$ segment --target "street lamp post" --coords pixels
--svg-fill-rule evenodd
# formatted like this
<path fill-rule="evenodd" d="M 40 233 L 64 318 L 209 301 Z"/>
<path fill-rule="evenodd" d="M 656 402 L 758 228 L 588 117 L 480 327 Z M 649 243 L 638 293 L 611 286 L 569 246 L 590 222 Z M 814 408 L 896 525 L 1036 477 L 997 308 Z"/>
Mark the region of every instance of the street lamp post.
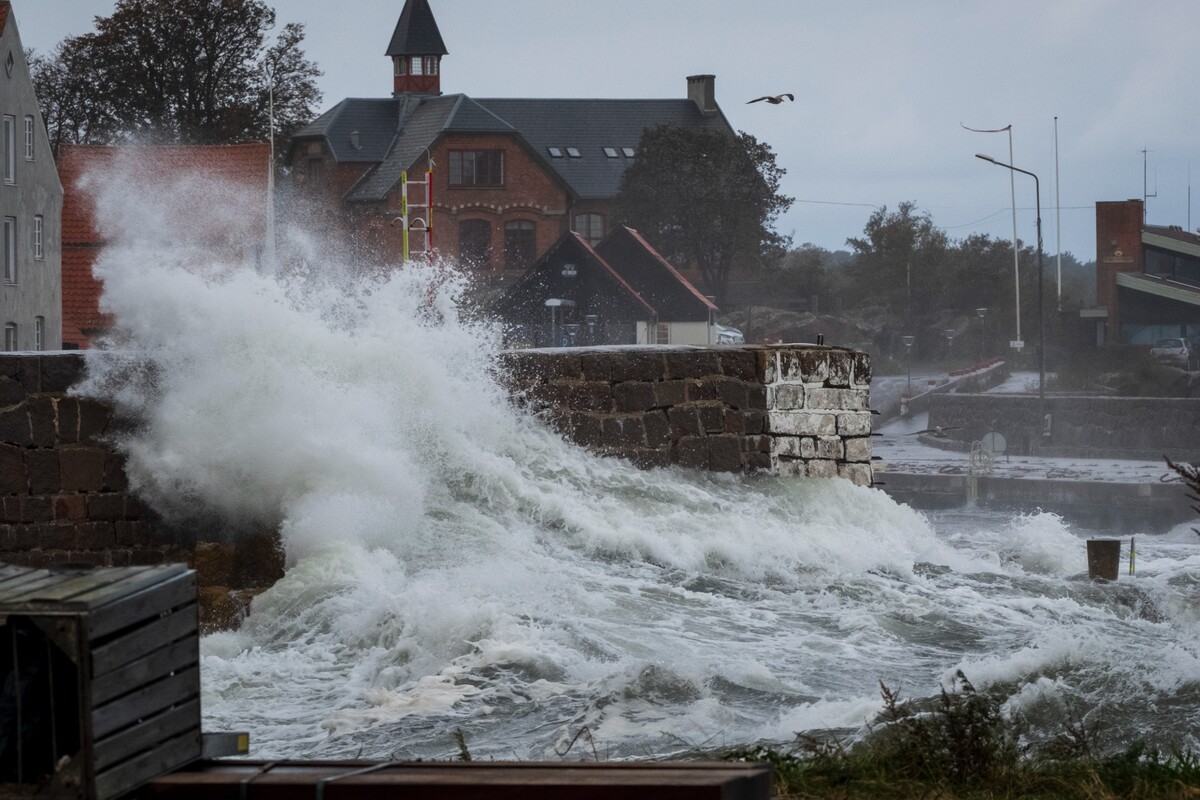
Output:
<path fill-rule="evenodd" d="M 1039 410 L 1044 422 L 1046 421 L 1045 388 L 1045 341 L 1044 292 L 1042 246 L 1042 231 L 1040 209 L 1040 181 L 1035 173 L 999 161 L 985 154 L 976 154 L 976 157 L 1012 171 L 1028 175 L 1035 180 L 1037 248 L 1038 287 L 1038 330 L 1039 368 Z M 1043 430 L 1050 430 L 1047 425 Z"/>
<path fill-rule="evenodd" d="M 953 340 L 956 334 L 955 329 L 945 329 L 942 334 L 948 339 L 948 358 L 953 359 L 953 352 L 952 348 L 953 344 Z"/>
<path fill-rule="evenodd" d="M 981 327 L 980 330 L 980 362 L 982 363 L 985 357 L 985 343 L 986 333 L 985 318 L 988 311 L 987 307 L 980 307 L 975 310 L 980 320 Z"/>
<path fill-rule="evenodd" d="M 911 353 L 913 345 L 915 342 L 915 336 L 909 335 L 903 335 L 902 341 L 906 349 L 906 361 L 907 379 L 906 398 L 911 398 Z"/>

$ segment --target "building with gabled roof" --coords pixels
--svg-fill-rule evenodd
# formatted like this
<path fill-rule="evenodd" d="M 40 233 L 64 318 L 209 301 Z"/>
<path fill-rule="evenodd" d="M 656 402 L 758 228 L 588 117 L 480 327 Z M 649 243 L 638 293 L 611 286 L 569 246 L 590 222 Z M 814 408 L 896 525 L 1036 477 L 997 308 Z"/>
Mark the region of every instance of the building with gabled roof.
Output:
<path fill-rule="evenodd" d="M 662 124 L 734 132 L 716 102 L 713 75 L 689 76 L 686 93 L 675 99 L 572 99 L 482 98 L 442 93 L 442 59 L 448 52 L 427 0 L 407 0 L 386 52 L 392 62 L 393 90 L 390 98 L 346 98 L 292 136 L 285 158 L 292 171 L 294 194 L 305 215 L 325 221 L 340 221 L 346 247 L 365 247 L 372 255 L 396 262 L 402 253 L 404 174 L 407 178 L 410 231 L 432 227 L 434 249 L 484 274 L 518 276 L 567 231 L 579 232 L 593 246 L 611 229 L 611 203 L 626 169 L 634 161 L 644 129 Z M 420 182 L 432 163 L 432 198 Z M 420 237 L 411 237 L 413 253 L 422 249 Z"/>
<path fill-rule="evenodd" d="M 238 213 L 224 216 L 222 226 L 195 232 L 214 253 L 255 264 L 263 255 L 266 240 L 270 155 L 268 142 L 233 145 L 123 146 L 62 144 L 58 152 L 58 167 L 64 189 L 62 220 L 62 339 L 64 348 L 87 349 L 92 339 L 112 326 L 112 319 L 101 310 L 100 299 L 104 287 L 93 271 L 96 259 L 107 240 L 97 216 L 94 191 L 84 179 L 90 175 L 102 176 L 112 170 L 136 170 L 140 180 L 170 182 L 192 178 L 209 179 L 222 195 L 197 198 L 195 202 L 217 202 L 237 195 Z M 232 217 L 237 224 L 227 224 Z"/>
<path fill-rule="evenodd" d="M 712 344 L 716 339 L 714 330 L 716 306 L 673 268 L 637 231 L 618 225 L 593 248 L 580 233 L 568 231 L 538 258 L 529 270 L 506 290 L 492 309 L 506 324 L 509 343 L 513 346 L 546 347 L 611 344 Z"/>
<path fill-rule="evenodd" d="M 0 285 L 0 324 L 4 327 L 3 350 L 57 350 L 61 345 L 61 254 L 60 235 L 63 194 L 45 126 L 26 61 L 14 13 L 8 0 L 0 0 L 0 113 Z"/>

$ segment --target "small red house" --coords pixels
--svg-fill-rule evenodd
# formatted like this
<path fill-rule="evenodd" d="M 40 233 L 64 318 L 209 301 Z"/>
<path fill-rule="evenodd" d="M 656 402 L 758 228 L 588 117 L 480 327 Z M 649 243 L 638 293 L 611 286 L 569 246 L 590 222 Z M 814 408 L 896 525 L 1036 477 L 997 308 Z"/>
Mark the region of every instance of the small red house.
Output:
<path fill-rule="evenodd" d="M 64 192 L 62 232 L 62 273 L 63 349 L 87 349 L 93 337 L 110 327 L 112 321 L 100 312 L 99 300 L 103 287 L 92 271 L 97 257 L 106 240 L 101 222 L 96 217 L 95 199 L 82 179 L 89 174 L 101 174 L 114 169 L 125 159 L 144 179 L 170 181 L 189 175 L 202 175 L 250 200 L 248 213 L 240 214 L 237 230 L 222 228 L 207 232 L 215 247 L 258 256 L 265 246 L 268 202 L 269 145 L 265 143 L 221 146 L 133 146 L 61 145 L 58 154 L 58 169 Z M 261 191 L 261 202 L 253 202 L 253 196 Z"/>

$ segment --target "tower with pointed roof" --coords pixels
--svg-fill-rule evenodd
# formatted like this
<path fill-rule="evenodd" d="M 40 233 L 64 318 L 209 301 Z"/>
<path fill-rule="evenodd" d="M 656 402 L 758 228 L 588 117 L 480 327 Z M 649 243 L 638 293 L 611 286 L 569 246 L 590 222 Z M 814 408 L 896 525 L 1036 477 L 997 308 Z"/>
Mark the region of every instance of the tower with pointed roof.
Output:
<path fill-rule="evenodd" d="M 393 94 L 409 94 L 440 95 L 440 59 L 448 53 L 427 0 L 407 0 L 396 26 L 386 53 L 392 59 L 394 80 Z"/>

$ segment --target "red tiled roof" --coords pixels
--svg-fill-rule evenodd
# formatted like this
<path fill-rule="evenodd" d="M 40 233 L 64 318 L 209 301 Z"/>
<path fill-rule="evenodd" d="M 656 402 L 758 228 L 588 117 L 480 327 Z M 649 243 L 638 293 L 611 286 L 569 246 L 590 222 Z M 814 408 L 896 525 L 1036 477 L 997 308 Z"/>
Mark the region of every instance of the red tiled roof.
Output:
<path fill-rule="evenodd" d="M 656 259 L 658 263 L 688 291 L 709 309 L 714 312 L 719 310 L 717 306 L 705 296 L 672 265 L 637 231 L 626 226 L 626 229 L 641 246 Z"/>
<path fill-rule="evenodd" d="M 195 173 L 227 183 L 238 189 L 262 192 L 261 218 L 248 221 L 247 230 L 261 234 L 266 228 L 266 192 L 269 164 L 269 145 L 264 143 L 241 145 L 195 146 L 129 146 L 61 145 L 56 164 L 64 191 L 62 218 L 62 302 L 63 340 L 87 348 L 89 333 L 111 324 L 111 318 L 98 311 L 102 285 L 93 275 L 93 263 L 105 242 L 96 225 L 94 200 L 79 181 L 90 172 L 113 167 L 118 157 L 131 159 L 134 164 L 165 181 Z"/>
<path fill-rule="evenodd" d="M 3 0 L 0 4 L 0 37 L 4 34 L 5 27 L 11 6 L 9 0 Z"/>

